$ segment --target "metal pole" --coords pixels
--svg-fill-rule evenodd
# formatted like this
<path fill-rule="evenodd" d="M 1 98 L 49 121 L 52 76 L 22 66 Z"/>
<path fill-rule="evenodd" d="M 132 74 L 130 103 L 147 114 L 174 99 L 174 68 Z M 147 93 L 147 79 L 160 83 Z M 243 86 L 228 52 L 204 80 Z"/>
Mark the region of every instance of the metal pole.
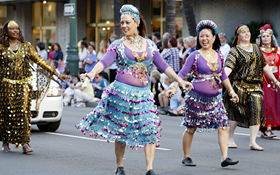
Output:
<path fill-rule="evenodd" d="M 76 40 L 77 21 L 76 20 L 76 0 L 70 0 L 70 3 L 74 3 L 75 5 L 75 13 L 74 15 L 69 17 L 70 23 L 70 41 L 69 45 L 66 48 L 66 67 L 70 69 L 70 74 L 73 75 L 78 75 L 79 71 L 79 63 L 78 48 L 76 44 L 77 43 Z"/>

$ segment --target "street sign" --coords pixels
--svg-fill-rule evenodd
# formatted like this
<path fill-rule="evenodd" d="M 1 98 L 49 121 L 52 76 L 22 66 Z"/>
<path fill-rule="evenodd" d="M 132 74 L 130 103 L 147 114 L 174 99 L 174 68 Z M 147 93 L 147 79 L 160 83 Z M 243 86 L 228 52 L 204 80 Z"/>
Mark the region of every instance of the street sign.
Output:
<path fill-rule="evenodd" d="M 74 16 L 75 14 L 75 3 L 65 3 L 64 6 L 64 16 Z"/>

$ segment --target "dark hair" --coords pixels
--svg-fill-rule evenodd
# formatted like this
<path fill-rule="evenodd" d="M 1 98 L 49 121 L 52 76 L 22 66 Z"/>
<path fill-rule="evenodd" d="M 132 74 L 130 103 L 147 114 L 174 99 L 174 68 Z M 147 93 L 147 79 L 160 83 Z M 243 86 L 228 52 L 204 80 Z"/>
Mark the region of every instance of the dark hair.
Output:
<path fill-rule="evenodd" d="M 87 48 L 88 45 L 87 44 L 84 40 L 83 42 L 82 40 L 81 45 L 83 45 Z"/>
<path fill-rule="evenodd" d="M 86 40 L 88 38 L 84 37 L 83 36 L 82 40 Z"/>
<path fill-rule="evenodd" d="M 70 75 L 70 69 L 69 68 L 65 68 L 63 72 L 64 73 L 67 75 Z"/>
<path fill-rule="evenodd" d="M 8 31 L 8 25 L 10 21 L 10 20 L 6 22 L 3 27 L 0 31 L 0 44 L 4 45 L 2 46 L 8 48 L 10 46 L 7 33 Z M 19 42 L 24 43 L 25 41 L 25 40 L 22 35 L 22 33 L 20 27 L 19 28 L 19 34 L 18 41 L 21 41 Z"/>
<path fill-rule="evenodd" d="M 220 40 L 218 35 L 219 34 L 215 35 L 215 32 L 212 27 L 208 26 L 209 25 L 205 25 L 201 27 L 200 26 L 199 33 L 200 33 L 201 30 L 206 29 L 210 29 L 212 31 L 212 35 L 217 37 L 215 39 L 215 40 L 213 44 L 212 49 L 216 50 L 215 51 L 219 50 L 221 45 Z M 202 47 L 199 42 L 199 35 L 197 37 L 197 41 L 196 50 L 198 50 L 202 48 Z"/>
<path fill-rule="evenodd" d="M 170 43 L 172 47 L 177 47 L 177 41 L 175 37 L 171 37 L 169 40 Z"/>
<path fill-rule="evenodd" d="M 55 68 L 58 68 L 58 61 L 57 60 L 53 60 L 53 65 L 54 63 Z"/>
<path fill-rule="evenodd" d="M 79 69 L 79 74 L 83 74 L 87 72 L 83 69 Z"/>
<path fill-rule="evenodd" d="M 144 21 L 142 16 L 140 12 L 139 11 L 140 22 L 139 26 L 137 28 L 139 32 L 139 35 L 145 38 L 146 34 L 146 26 L 145 21 Z"/>
<path fill-rule="evenodd" d="M 76 77 L 78 80 L 79 82 L 80 80 L 79 76 L 75 74 L 76 75 L 72 75 L 72 79 Z"/>
<path fill-rule="evenodd" d="M 98 72 L 98 75 L 104 77 L 104 72 L 102 70 L 99 74 Z"/>
<path fill-rule="evenodd" d="M 40 50 L 44 50 L 45 48 L 45 44 L 42 42 L 38 42 L 37 45 L 38 46 Z"/>
<path fill-rule="evenodd" d="M 91 45 L 93 44 L 88 44 L 88 48 L 90 45 L 93 49 L 94 50 L 95 50 L 95 46 Z"/>
<path fill-rule="evenodd" d="M 148 34 L 147 33 L 146 37 L 151 40 L 152 40 L 152 36 Z"/>
<path fill-rule="evenodd" d="M 61 47 L 59 43 L 57 42 L 52 45 L 56 46 L 55 45 L 58 47 L 58 50 L 61 50 Z"/>
<path fill-rule="evenodd" d="M 274 39 L 272 34 L 271 39 L 271 48 L 275 48 L 275 45 L 273 41 Z M 259 37 L 260 41 L 260 47 L 262 44 L 262 37 L 261 36 Z"/>
<path fill-rule="evenodd" d="M 163 48 L 168 48 L 168 41 L 169 39 L 168 38 L 164 38 L 162 41 L 162 44 Z"/>

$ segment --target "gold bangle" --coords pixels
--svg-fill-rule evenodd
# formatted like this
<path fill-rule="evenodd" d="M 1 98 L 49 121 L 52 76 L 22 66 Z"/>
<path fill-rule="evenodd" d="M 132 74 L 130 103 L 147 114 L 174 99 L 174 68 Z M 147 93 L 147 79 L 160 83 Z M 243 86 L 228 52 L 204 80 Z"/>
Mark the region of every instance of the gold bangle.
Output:
<path fill-rule="evenodd" d="M 173 86 L 169 89 L 174 89 L 178 89 Z"/>
<path fill-rule="evenodd" d="M 278 81 L 276 78 L 273 82 L 273 85 L 276 85 Z"/>

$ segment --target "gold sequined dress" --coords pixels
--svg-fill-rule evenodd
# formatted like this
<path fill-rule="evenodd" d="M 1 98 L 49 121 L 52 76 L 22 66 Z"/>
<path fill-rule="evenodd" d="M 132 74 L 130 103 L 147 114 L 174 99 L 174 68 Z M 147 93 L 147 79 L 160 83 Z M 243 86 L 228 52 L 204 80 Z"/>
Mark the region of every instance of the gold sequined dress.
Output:
<path fill-rule="evenodd" d="M 30 142 L 30 133 L 31 103 L 33 91 L 32 84 L 32 71 L 30 64 L 37 63 L 37 91 L 35 92 L 36 96 L 36 110 L 38 111 L 40 103 L 42 100 L 47 90 L 54 71 L 35 51 L 32 45 L 27 42 L 22 43 L 21 42 L 17 51 L 13 51 L 9 48 L 5 48 L 0 43 L 0 130 L 3 143 L 8 143 L 15 144 L 16 149 L 17 147 Z"/>
<path fill-rule="evenodd" d="M 253 52 L 249 52 L 240 47 L 232 47 L 228 55 L 224 66 L 233 69 L 229 77 L 229 78 L 233 86 L 234 91 L 236 92 L 239 98 L 239 103 L 234 103 L 231 101 L 227 91 L 225 91 L 224 97 L 224 103 L 227 110 L 229 119 L 235 121 L 237 121 L 239 126 L 247 127 L 249 126 L 258 125 L 265 126 L 265 117 L 263 107 L 263 69 L 266 65 L 265 59 L 261 51 L 257 45 L 252 44 L 253 48 Z"/>

